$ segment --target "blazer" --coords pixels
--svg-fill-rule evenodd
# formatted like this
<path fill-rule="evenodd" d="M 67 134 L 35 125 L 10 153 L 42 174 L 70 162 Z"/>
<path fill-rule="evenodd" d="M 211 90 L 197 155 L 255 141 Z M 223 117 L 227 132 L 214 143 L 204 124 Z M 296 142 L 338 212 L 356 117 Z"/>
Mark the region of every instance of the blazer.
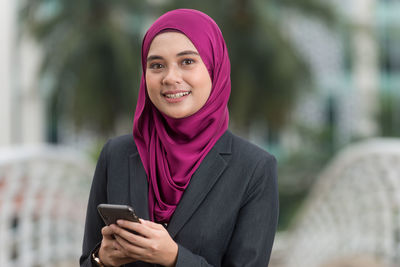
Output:
<path fill-rule="evenodd" d="M 276 161 L 274 157 L 256 146 L 234 135 L 228 130 L 217 142 L 204 159 L 192 177 L 167 227 L 167 231 L 178 245 L 177 267 L 218 266 L 268 266 L 269 259 L 276 230 L 278 214 L 278 197 L 276 167 Z M 90 192 L 87 211 L 83 244 L 83 251 L 80 261 L 80 266 L 94 266 L 90 255 L 102 241 L 101 228 L 105 226 L 97 212 L 97 205 L 101 203 L 127 204 L 132 206 L 139 217 L 149 220 L 148 201 L 148 184 L 147 177 L 132 135 L 126 135 L 109 140 L 102 150 L 96 168 Z M 159 266 L 159 265 L 140 262 L 134 262 L 124 266 Z"/>

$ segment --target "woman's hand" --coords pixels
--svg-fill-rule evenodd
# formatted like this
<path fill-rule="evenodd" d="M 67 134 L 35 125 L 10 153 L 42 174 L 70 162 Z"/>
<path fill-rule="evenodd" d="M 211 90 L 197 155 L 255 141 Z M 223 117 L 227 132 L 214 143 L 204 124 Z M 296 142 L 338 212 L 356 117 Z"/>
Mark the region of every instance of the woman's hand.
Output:
<path fill-rule="evenodd" d="M 116 225 L 111 225 L 111 229 L 115 235 L 115 239 L 116 243 L 115 246 L 119 253 L 122 253 L 130 258 L 146 262 L 159 264 L 170 267 L 175 265 L 178 252 L 178 245 L 173 240 L 165 228 L 160 224 L 140 219 L 141 223 L 136 223 L 124 220 L 118 220 Z M 133 234 L 125 229 L 137 232 L 137 234 Z"/>
<path fill-rule="evenodd" d="M 113 229 L 109 226 L 103 227 L 101 232 L 103 237 L 99 251 L 98 256 L 103 264 L 106 266 L 118 266 L 135 261 L 135 260 L 125 255 L 122 251 L 117 249 L 118 244 L 114 237 L 114 233 Z"/>

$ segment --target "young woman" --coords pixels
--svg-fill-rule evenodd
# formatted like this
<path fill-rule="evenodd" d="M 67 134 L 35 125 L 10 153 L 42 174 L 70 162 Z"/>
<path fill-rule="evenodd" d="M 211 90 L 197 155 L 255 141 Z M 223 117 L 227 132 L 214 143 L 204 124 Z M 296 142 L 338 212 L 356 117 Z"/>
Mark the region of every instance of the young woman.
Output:
<path fill-rule="evenodd" d="M 222 34 L 214 21 L 205 14 L 195 10 L 180 9 L 168 12 L 155 21 L 144 37 L 142 49 L 142 62 L 143 72 L 133 126 L 133 134 L 112 139 L 104 146 L 98 161 L 89 198 L 82 254 L 80 261 L 81 266 L 226 266 L 267 266 L 275 234 L 278 214 L 278 202 L 276 164 L 274 157 L 252 144 L 232 134 L 228 129 L 229 115 L 227 105 L 231 89 L 230 78 L 230 64 L 227 50 Z M 137 223 L 121 220 L 110 226 L 105 226 L 97 212 L 96 208 L 99 203 L 124 204 L 133 206 L 142 223 Z"/>

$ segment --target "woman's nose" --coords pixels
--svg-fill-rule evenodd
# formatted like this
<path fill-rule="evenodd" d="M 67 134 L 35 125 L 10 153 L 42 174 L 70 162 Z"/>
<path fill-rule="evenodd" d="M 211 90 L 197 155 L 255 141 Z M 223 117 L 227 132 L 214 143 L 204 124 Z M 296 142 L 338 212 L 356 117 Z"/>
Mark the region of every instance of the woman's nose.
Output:
<path fill-rule="evenodd" d="M 166 73 L 163 79 L 163 84 L 177 84 L 181 83 L 182 79 L 182 75 L 181 72 L 177 66 L 172 66 L 168 68 Z"/>

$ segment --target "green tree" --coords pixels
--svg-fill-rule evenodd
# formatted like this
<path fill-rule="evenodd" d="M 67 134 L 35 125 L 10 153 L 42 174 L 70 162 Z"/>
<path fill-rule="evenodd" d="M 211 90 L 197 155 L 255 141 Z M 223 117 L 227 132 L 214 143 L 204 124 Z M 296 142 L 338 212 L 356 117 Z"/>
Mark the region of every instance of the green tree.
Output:
<path fill-rule="evenodd" d="M 76 125 L 96 130 L 106 135 L 112 131 L 118 118 L 128 114 L 132 116 L 139 84 L 140 66 L 140 51 L 141 37 L 149 14 L 156 16 L 171 8 L 194 8 L 205 12 L 215 19 L 220 26 L 226 39 L 232 64 L 232 94 L 230 104 L 230 109 L 234 124 L 238 128 L 246 130 L 254 121 L 264 120 L 270 129 L 277 132 L 285 123 L 298 93 L 302 89 L 310 87 L 310 74 L 306 65 L 282 30 L 282 19 L 281 12 L 288 9 L 299 10 L 329 23 L 334 21 L 334 13 L 323 1 L 313 0 L 277 0 L 273 1 L 255 0 L 251 1 L 239 0 L 204 1 L 175 0 L 167 1 L 156 8 L 147 1 L 131 0 L 83 0 L 79 1 L 59 0 L 23 0 L 20 17 L 25 30 L 32 34 L 43 49 L 43 63 L 41 69 L 41 83 L 48 98 L 48 110 L 52 140 L 56 139 L 57 123 L 62 115 L 72 118 Z"/>
<path fill-rule="evenodd" d="M 246 0 L 225 0 L 217 1 L 207 0 L 199 1 L 175 0 L 168 5 L 165 10 L 181 7 L 192 8 L 201 10 L 213 17 L 221 28 L 227 43 L 232 67 L 232 93 L 230 103 L 230 110 L 234 123 L 238 128 L 246 130 L 253 122 L 264 121 L 272 132 L 277 132 L 284 126 L 295 102 L 296 97 L 300 91 L 311 87 L 311 75 L 303 58 L 299 55 L 282 27 L 285 16 L 281 16 L 283 12 L 291 10 L 312 17 L 329 25 L 333 25 L 336 17 L 334 10 L 325 1 L 311 0 L 277 0 L 273 1 L 257 0 L 250 1 Z"/>
<path fill-rule="evenodd" d="M 136 99 L 140 70 L 140 42 L 146 16 L 147 7 L 142 1 L 112 0 L 82 0 L 78 1 L 60 0 L 26 0 L 21 3 L 20 18 L 22 27 L 21 32 L 31 34 L 38 43 L 43 53 L 43 58 L 40 75 L 41 87 L 43 93 L 47 99 L 49 120 L 49 137 L 51 141 L 57 141 L 57 122 L 66 117 L 74 121 L 76 126 L 94 130 L 106 135 L 112 131 L 118 118 L 124 115 L 133 113 Z"/>

